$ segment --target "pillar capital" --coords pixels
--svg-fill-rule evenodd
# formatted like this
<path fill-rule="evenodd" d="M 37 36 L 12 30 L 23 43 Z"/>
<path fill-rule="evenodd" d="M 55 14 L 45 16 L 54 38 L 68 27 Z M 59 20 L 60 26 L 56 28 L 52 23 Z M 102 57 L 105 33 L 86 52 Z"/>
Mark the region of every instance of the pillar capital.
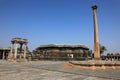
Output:
<path fill-rule="evenodd" d="M 98 6 L 97 5 L 93 5 L 91 8 L 94 10 L 96 10 Z"/>

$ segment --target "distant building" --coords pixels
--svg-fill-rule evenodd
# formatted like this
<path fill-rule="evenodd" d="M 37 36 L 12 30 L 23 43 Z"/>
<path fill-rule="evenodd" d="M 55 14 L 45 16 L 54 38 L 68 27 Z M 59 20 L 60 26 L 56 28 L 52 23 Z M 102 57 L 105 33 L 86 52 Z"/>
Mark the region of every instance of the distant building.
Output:
<path fill-rule="evenodd" d="M 36 49 L 38 51 L 36 52 L 37 54 L 38 55 L 41 57 L 48 58 L 83 58 L 81 57 L 89 58 L 87 57 L 91 56 L 89 49 L 89 48 L 83 45 L 76 45 L 62 44 L 51 44 L 47 45 L 42 45 Z"/>
<path fill-rule="evenodd" d="M 10 48 L 0 48 L 0 59 L 4 59 L 3 60 L 8 58 L 8 55 L 10 51 Z"/>
<path fill-rule="evenodd" d="M 111 53 L 107 53 L 107 55 L 105 57 L 104 55 L 100 57 L 104 60 L 112 60 L 110 61 L 114 60 L 118 60 L 117 61 L 119 60 L 120 62 L 120 53 L 113 53 L 115 54 Z"/>

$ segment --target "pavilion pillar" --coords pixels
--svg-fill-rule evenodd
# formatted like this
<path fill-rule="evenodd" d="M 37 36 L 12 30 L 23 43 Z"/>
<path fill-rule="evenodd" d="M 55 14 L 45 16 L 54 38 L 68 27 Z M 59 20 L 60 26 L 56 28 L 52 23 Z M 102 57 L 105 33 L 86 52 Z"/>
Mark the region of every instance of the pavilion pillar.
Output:
<path fill-rule="evenodd" d="M 117 62 L 119 60 L 119 56 L 117 56 Z"/>
<path fill-rule="evenodd" d="M 3 50 L 2 60 L 3 59 L 4 61 L 5 57 L 5 50 Z"/>
<path fill-rule="evenodd" d="M 10 52 L 11 56 L 13 53 L 13 47 L 14 43 L 11 43 L 11 49 L 10 47 L 11 51 L 10 49 L 11 54 Z"/>
<path fill-rule="evenodd" d="M 26 53 L 27 45 L 25 43 L 24 48 L 24 59 L 26 59 Z"/>
<path fill-rule="evenodd" d="M 94 23 L 94 59 L 96 60 L 100 60 L 100 47 L 99 42 L 98 29 L 97 16 L 96 9 L 97 11 L 97 5 L 93 5 L 92 7 L 93 11 Z"/>
<path fill-rule="evenodd" d="M 15 43 L 15 52 L 14 57 L 16 60 L 17 56 L 17 51 L 18 45 L 19 44 Z"/>
<path fill-rule="evenodd" d="M 20 60 L 22 56 L 22 48 L 23 44 L 21 42 L 20 44 L 20 52 L 19 56 Z"/>
<path fill-rule="evenodd" d="M 115 54 L 114 56 L 114 61 L 115 59 Z"/>

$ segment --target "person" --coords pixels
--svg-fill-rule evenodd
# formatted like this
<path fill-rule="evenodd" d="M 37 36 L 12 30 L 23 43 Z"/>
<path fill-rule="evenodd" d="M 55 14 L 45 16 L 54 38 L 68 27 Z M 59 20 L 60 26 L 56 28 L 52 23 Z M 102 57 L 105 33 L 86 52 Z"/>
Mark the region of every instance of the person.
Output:
<path fill-rule="evenodd" d="M 106 58 L 106 61 L 108 61 L 108 58 Z"/>
<path fill-rule="evenodd" d="M 114 61 L 114 58 L 112 58 L 112 61 Z"/>

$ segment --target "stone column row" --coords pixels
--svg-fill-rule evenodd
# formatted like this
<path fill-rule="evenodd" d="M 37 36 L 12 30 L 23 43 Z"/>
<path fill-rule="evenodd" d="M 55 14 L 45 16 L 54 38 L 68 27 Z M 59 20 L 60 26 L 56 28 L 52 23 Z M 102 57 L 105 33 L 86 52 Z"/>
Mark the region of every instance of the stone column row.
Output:
<path fill-rule="evenodd" d="M 6 59 L 7 57 L 8 59 L 9 50 L 7 49 L 3 49 L 2 52 L 2 60 Z"/>

